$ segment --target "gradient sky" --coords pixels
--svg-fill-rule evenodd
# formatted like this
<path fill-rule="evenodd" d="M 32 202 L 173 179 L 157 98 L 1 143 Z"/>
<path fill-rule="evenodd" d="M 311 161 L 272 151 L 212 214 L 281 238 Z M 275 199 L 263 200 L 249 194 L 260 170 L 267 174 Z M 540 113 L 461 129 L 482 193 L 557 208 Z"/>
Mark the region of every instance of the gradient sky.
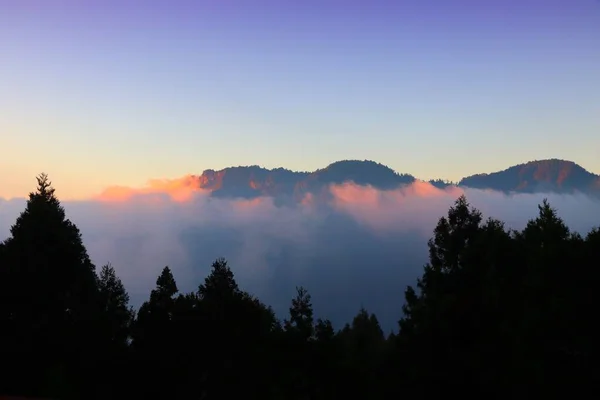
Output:
<path fill-rule="evenodd" d="M 600 0 L 591 0 L 199 0 L 132 1 L 126 0 L 0 0 L 0 197 L 23 196 L 35 186 L 34 175 L 48 171 L 62 198 L 85 197 L 113 184 L 140 185 L 150 178 L 175 177 L 212 168 L 252 164 L 312 171 L 339 159 L 372 159 L 421 178 L 456 178 L 473 173 L 494 171 L 528 160 L 556 157 L 570 159 L 599 174 L 600 170 Z"/>

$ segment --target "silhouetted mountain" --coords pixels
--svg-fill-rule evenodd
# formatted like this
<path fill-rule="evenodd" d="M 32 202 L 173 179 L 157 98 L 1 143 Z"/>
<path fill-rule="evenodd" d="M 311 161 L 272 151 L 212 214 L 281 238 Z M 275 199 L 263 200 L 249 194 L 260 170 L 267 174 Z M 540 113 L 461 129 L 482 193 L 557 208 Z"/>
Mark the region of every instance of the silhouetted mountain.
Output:
<path fill-rule="evenodd" d="M 557 159 L 547 159 L 520 164 L 501 171 L 488 174 L 479 174 L 463 178 L 458 185 L 474 188 L 499 190 L 506 193 L 511 192 L 527 193 L 544 192 L 569 193 L 575 192 L 594 193 L 600 193 L 600 176 L 590 172 L 573 162 Z"/>
<path fill-rule="evenodd" d="M 311 172 L 297 172 L 282 168 L 268 169 L 258 166 L 242 166 L 225 168 L 219 171 L 208 169 L 198 178 L 200 188 L 212 190 L 212 196 L 221 197 L 254 198 L 261 196 L 272 196 L 279 202 L 289 200 L 300 200 L 307 192 L 327 197 L 327 187 L 332 184 L 339 184 L 350 182 L 365 186 L 369 185 L 382 190 L 390 190 L 413 182 L 417 179 L 409 174 L 401 174 L 382 164 L 373 161 L 345 160 L 335 162 L 324 168 Z M 441 189 L 455 185 L 473 188 L 525 193 L 544 192 L 570 193 L 575 191 L 600 194 L 600 176 L 590 172 L 573 162 L 555 159 L 530 162 L 514 166 L 502 171 L 486 174 L 478 174 L 463 178 L 459 183 L 438 179 L 427 181 L 432 185 Z"/>
<path fill-rule="evenodd" d="M 226 168 L 220 171 L 206 170 L 198 178 L 200 187 L 211 190 L 213 196 L 222 197 L 231 197 L 252 198 L 260 196 L 274 196 L 280 198 L 300 198 L 306 193 L 318 193 L 330 185 L 351 182 L 361 185 L 370 185 L 379 189 L 393 189 L 402 185 L 414 182 L 416 178 L 407 174 L 398 174 L 387 166 L 371 161 L 346 160 L 333 163 L 326 167 L 312 172 L 296 172 L 282 168 L 268 169 L 257 166 L 243 166 Z"/>
<path fill-rule="evenodd" d="M 288 194 L 292 195 L 296 183 L 300 181 L 309 174 L 305 172 L 295 172 L 282 168 L 278 168 L 270 170 L 259 166 L 240 166 L 236 167 L 231 167 L 218 171 L 210 170 L 205 170 L 199 178 L 199 187 L 211 190 L 213 195 L 217 197 L 229 197 L 252 198 L 259 196 L 268 195 L 272 196 Z"/>
<path fill-rule="evenodd" d="M 456 186 L 457 184 L 453 182 L 448 180 L 438 179 L 433 179 L 428 181 L 431 185 L 440 189 L 444 189 L 447 187 L 452 186 Z"/>

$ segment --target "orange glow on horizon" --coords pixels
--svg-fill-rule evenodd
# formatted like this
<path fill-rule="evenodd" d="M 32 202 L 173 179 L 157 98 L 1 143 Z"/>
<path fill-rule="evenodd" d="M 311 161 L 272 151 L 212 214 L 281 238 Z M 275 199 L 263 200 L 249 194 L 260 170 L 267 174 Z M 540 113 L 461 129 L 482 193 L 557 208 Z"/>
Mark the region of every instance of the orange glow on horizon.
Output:
<path fill-rule="evenodd" d="M 153 179 L 148 182 L 146 187 L 138 188 L 134 188 L 122 186 L 113 186 L 109 187 L 92 199 L 107 202 L 126 202 L 139 195 L 167 195 L 172 200 L 179 203 L 190 201 L 195 193 L 203 191 L 198 185 L 197 178 L 191 175 L 188 175 L 178 179 Z M 160 200 L 160 197 L 155 198 Z"/>

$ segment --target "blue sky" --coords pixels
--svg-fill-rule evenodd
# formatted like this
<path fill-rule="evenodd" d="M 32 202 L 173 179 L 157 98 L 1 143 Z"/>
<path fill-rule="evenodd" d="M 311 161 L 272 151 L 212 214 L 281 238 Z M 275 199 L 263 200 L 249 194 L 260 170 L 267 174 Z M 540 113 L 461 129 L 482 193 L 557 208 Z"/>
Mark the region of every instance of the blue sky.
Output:
<path fill-rule="evenodd" d="M 151 178 L 173 177 L 234 165 L 256 164 L 310 171 L 340 159 L 372 159 L 421 178 L 438 177 L 456 179 L 468 174 L 497 170 L 527 160 L 556 157 L 570 159 L 599 174 L 600 170 L 600 0 L 486 0 L 306 1 L 278 0 L 116 1 L 0 0 L 0 197 L 23 196 L 35 185 L 34 176 L 43 170 L 49 173 L 63 197 L 85 197 L 113 184 L 139 185 Z"/>

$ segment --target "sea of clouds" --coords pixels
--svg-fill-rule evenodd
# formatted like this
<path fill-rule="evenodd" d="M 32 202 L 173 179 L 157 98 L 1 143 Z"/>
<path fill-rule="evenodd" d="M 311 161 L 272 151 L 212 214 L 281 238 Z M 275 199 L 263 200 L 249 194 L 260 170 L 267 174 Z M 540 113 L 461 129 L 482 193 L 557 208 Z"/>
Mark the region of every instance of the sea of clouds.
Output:
<path fill-rule="evenodd" d="M 133 305 L 137 307 L 147 299 L 161 268 L 171 266 L 181 292 L 195 290 L 209 271 L 212 261 L 219 257 L 227 258 L 241 288 L 254 294 L 273 307 L 280 317 L 285 317 L 296 287 L 303 284 L 311 293 L 316 315 L 330 318 L 337 327 L 350 320 L 362 306 L 376 313 L 386 331 L 396 328 L 396 322 L 400 317 L 406 285 L 414 284 L 427 260 L 427 243 L 438 220 L 461 194 L 465 194 L 470 203 L 483 212 L 484 216 L 502 219 L 509 227 L 519 229 L 538 214 L 537 206 L 546 197 L 571 228 L 583 234 L 600 224 L 600 201 L 583 195 L 533 194 L 506 195 L 498 192 L 452 187 L 442 190 L 422 181 L 395 190 L 385 191 L 349 183 L 330 186 L 331 197 L 326 201 L 308 195 L 296 206 L 276 206 L 273 198 L 266 197 L 250 200 L 213 198 L 208 192 L 194 188 L 192 177 L 176 180 L 156 180 L 141 188 L 112 187 L 91 200 L 62 202 L 69 218 L 79 227 L 91 258 L 98 268 L 109 262 L 114 266 L 129 291 Z M 8 236 L 10 227 L 25 205 L 25 199 L 0 200 L 0 240 Z"/>

